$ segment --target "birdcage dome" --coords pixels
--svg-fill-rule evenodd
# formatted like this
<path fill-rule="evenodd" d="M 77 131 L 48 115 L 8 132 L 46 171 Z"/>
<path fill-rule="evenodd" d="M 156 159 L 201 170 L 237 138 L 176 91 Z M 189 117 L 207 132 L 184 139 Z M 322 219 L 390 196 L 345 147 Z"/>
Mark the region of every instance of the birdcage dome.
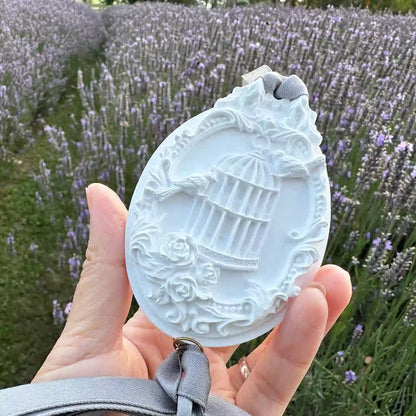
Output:
<path fill-rule="evenodd" d="M 259 151 L 255 151 L 245 155 L 236 155 L 228 156 L 220 160 L 217 166 L 217 169 L 226 174 L 237 178 L 254 186 L 272 190 L 276 189 L 275 179 L 272 174 L 264 157 Z"/>

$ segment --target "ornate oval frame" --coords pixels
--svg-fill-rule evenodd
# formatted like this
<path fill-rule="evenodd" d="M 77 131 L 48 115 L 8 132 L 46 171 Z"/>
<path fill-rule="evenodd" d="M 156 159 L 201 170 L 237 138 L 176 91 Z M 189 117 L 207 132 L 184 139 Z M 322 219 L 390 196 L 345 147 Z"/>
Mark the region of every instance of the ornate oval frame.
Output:
<path fill-rule="evenodd" d="M 329 229 L 329 187 L 324 158 L 318 147 L 321 137 L 314 127 L 315 113 L 309 109 L 307 97 L 301 97 L 291 102 L 287 100 L 277 100 L 265 93 L 261 79 L 246 86 L 235 88 L 232 94 L 218 101 L 213 108 L 189 120 L 171 134 L 153 155 L 140 180 L 133 197 L 126 229 L 126 260 L 129 278 L 135 295 L 148 317 L 161 329 L 174 337 L 189 335 L 207 346 L 222 346 L 236 344 L 262 334 L 273 327 L 282 317 L 289 298 L 299 293 L 302 282 L 309 280 L 321 263 Z M 200 263 L 201 250 L 191 236 L 182 231 L 166 235 L 162 244 L 155 242 L 160 234 L 160 222 L 162 218 L 157 218 L 158 204 L 164 199 L 175 193 L 205 190 L 210 182 L 209 173 L 203 177 L 189 177 L 186 182 L 176 183 L 171 174 L 176 159 L 192 141 L 205 139 L 220 131 L 231 128 L 250 135 L 286 145 L 281 157 L 285 162 L 285 175 L 303 175 L 311 181 L 314 195 L 309 224 L 305 233 L 292 232 L 289 237 L 296 242 L 296 250 L 290 254 L 288 273 L 279 288 L 265 290 L 256 282 L 251 282 L 243 300 L 237 304 L 222 303 L 215 300 L 211 290 L 220 277 L 220 268 L 205 258 Z M 152 288 L 148 294 L 143 293 L 137 274 L 144 276 Z M 294 114 L 309 121 L 309 130 L 296 128 L 300 123 L 293 119 Z M 278 121 L 266 116 L 267 111 L 280 111 L 284 108 L 283 117 Z M 159 313 L 150 306 L 149 302 L 157 306 Z"/>

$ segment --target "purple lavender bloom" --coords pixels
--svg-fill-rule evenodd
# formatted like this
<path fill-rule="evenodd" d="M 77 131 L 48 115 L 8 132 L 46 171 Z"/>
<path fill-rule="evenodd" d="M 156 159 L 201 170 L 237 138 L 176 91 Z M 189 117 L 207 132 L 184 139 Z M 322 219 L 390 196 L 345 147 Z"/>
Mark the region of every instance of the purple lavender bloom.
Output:
<path fill-rule="evenodd" d="M 31 243 L 29 248 L 31 252 L 32 251 L 33 252 L 37 250 L 38 249 L 38 245 L 34 243 Z"/>
<path fill-rule="evenodd" d="M 55 299 L 52 303 L 53 303 L 53 308 L 52 315 L 55 325 L 57 325 L 59 326 L 63 324 L 65 320 L 63 311 L 62 310 L 60 303 Z"/>
<path fill-rule="evenodd" d="M 372 242 L 374 246 L 378 247 L 379 246 L 381 242 L 381 238 L 379 237 L 377 237 L 377 238 L 372 241 L 374 242 Z"/>
<path fill-rule="evenodd" d="M 346 197 L 340 192 L 338 191 L 333 194 L 333 199 L 334 201 L 338 200 L 342 203 L 344 203 L 346 201 Z"/>
<path fill-rule="evenodd" d="M 70 302 L 66 304 L 64 311 L 65 315 L 68 316 L 71 310 L 72 306 L 72 302 Z"/>
<path fill-rule="evenodd" d="M 396 153 L 408 151 L 411 152 L 413 151 L 413 144 L 409 142 L 405 141 L 401 141 L 395 148 L 394 150 Z"/>
<path fill-rule="evenodd" d="M 355 328 L 352 335 L 352 342 L 355 343 L 360 339 L 363 333 L 363 325 L 359 324 L 355 326 Z"/>
<path fill-rule="evenodd" d="M 81 261 L 78 255 L 74 255 L 74 256 L 68 259 L 69 266 L 70 272 L 71 277 L 75 280 L 77 280 L 79 276 L 81 265 Z"/>
<path fill-rule="evenodd" d="M 352 384 L 357 381 L 357 376 L 355 372 L 353 370 L 349 370 L 345 372 L 345 376 L 344 383 L 347 384 Z"/>
<path fill-rule="evenodd" d="M 389 251 L 392 250 L 392 244 L 390 240 L 387 240 L 385 243 L 385 250 Z"/>
<path fill-rule="evenodd" d="M 15 244 L 15 239 L 13 234 L 9 234 L 6 238 L 7 246 L 8 244 L 9 251 L 12 256 L 14 256 L 16 255 Z"/>
<path fill-rule="evenodd" d="M 384 144 L 386 137 L 384 134 L 379 134 L 377 137 L 376 142 L 377 146 L 382 146 Z"/>

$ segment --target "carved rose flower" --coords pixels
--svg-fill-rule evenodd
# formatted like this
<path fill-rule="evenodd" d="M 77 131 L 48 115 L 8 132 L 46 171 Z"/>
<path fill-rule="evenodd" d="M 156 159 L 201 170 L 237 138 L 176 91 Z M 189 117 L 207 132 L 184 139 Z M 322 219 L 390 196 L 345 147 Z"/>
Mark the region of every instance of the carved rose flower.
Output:
<path fill-rule="evenodd" d="M 211 298 L 211 294 L 205 290 L 204 290 L 199 287 L 195 278 L 185 273 L 177 273 L 166 281 L 160 288 L 156 301 L 156 303 L 161 304 L 187 302 L 191 302 L 197 299 L 204 300 Z"/>
<path fill-rule="evenodd" d="M 207 291 L 198 286 L 196 279 L 188 274 L 182 273 L 177 273 L 163 284 L 160 288 L 155 302 L 162 305 L 168 303 L 191 302 L 198 299 L 201 300 L 211 299 L 211 294 Z"/>
<path fill-rule="evenodd" d="M 196 298 L 197 294 L 197 284 L 194 278 L 188 275 L 177 274 L 170 279 L 166 282 L 166 293 L 173 301 L 178 302 L 188 302 L 192 301 Z"/>
<path fill-rule="evenodd" d="M 172 233 L 167 234 L 164 242 L 160 250 L 161 254 L 179 266 L 187 266 L 192 264 L 195 262 L 197 255 L 197 250 L 196 246 L 191 237 L 185 234 L 181 233 L 172 232 Z"/>
<path fill-rule="evenodd" d="M 219 268 L 210 263 L 206 263 L 201 267 L 200 274 L 202 278 L 204 284 L 215 284 L 217 283 L 220 272 Z"/>

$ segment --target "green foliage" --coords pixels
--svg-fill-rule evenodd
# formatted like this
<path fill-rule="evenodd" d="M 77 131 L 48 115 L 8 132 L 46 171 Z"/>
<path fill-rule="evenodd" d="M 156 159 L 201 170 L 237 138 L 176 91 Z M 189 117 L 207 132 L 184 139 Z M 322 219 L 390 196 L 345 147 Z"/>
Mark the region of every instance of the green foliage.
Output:
<path fill-rule="evenodd" d="M 305 4 L 309 7 L 318 7 L 325 8 L 331 5 L 337 7 L 356 7 L 367 8 L 372 11 L 390 10 L 395 13 L 399 12 L 404 13 L 411 12 L 416 10 L 416 0 L 305 0 Z"/>
<path fill-rule="evenodd" d="M 405 13 L 411 11 L 416 11 L 416 0 L 367 0 L 366 6 L 367 6 L 372 10 L 390 10 L 394 12 L 400 12 Z"/>

